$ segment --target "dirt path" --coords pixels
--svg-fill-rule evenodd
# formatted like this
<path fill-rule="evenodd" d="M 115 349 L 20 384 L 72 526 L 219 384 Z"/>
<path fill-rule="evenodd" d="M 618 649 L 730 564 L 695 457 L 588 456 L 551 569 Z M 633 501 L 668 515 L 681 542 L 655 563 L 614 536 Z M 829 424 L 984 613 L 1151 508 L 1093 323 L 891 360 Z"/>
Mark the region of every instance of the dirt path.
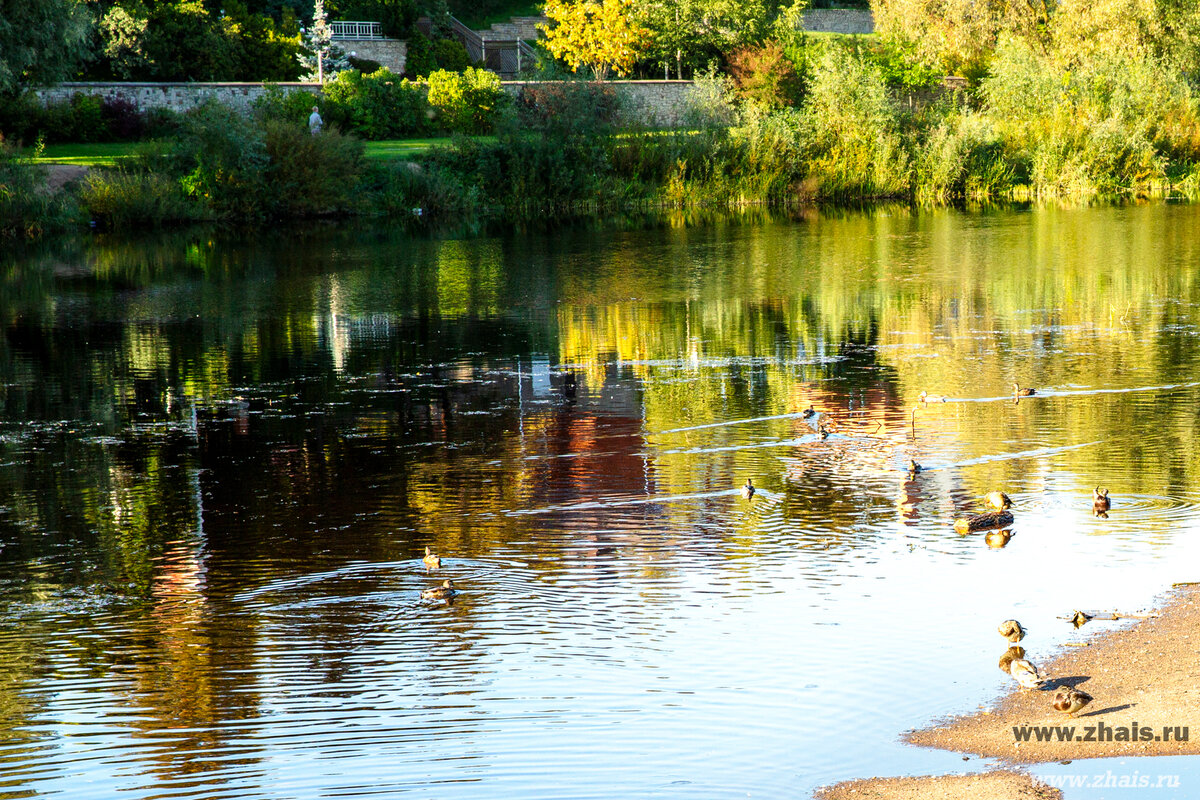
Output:
<path fill-rule="evenodd" d="M 47 187 L 52 191 L 58 191 L 68 184 L 82 180 L 89 170 L 87 166 L 64 164 L 47 164 L 48 174 Z"/>

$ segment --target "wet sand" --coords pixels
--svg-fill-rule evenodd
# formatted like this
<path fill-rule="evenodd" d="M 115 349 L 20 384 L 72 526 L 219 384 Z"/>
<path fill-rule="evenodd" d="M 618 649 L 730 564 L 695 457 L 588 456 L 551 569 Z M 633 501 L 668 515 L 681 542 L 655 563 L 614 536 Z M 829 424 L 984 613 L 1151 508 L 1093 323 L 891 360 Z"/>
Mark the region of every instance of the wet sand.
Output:
<path fill-rule="evenodd" d="M 1047 680 L 1042 689 L 1022 690 L 1013 680 L 1011 691 L 994 707 L 968 716 L 953 718 L 905 736 L 910 743 L 1024 764 L 1104 757 L 1200 754 L 1200 593 L 1200 586 L 1186 586 L 1170 592 L 1160 605 L 1162 615 L 1090 638 L 1080 635 L 1087 647 L 1068 647 L 1051 662 L 1038 665 Z M 817 791 L 819 800 L 840 800 L 851 797 L 902 800 L 909 798 L 1061 798 L 1061 793 L 1019 772 L 1001 771 L 972 776 L 935 776 L 915 778 L 876 778 L 846 782 Z M 1071 718 L 1052 707 L 1055 687 L 1074 686 L 1092 695 L 1094 701 Z M 1032 732 L 1029 741 L 1018 741 L 1013 729 L 1020 726 L 1050 726 L 1058 728 L 1065 740 L 1038 741 Z M 1176 727 L 1186 728 L 1187 741 L 1177 741 Z"/>
<path fill-rule="evenodd" d="M 995 771 L 977 775 L 957 776 L 934 776 L 907 778 L 878 778 L 845 782 L 818 790 L 814 796 L 817 800 L 862 800 L 869 799 L 904 800 L 956 800 L 961 797 L 976 800 L 1055 800 L 1062 797 L 1062 793 L 1037 781 L 1027 774 L 1011 771 Z"/>
<path fill-rule="evenodd" d="M 1038 666 L 1047 680 L 1042 689 L 1024 691 L 1015 685 L 999 706 L 908 734 L 910 743 L 1024 763 L 1116 756 L 1176 755 L 1200 752 L 1200 687 L 1196 680 L 1200 642 L 1200 587 L 1188 586 L 1168 594 L 1160 616 L 1088 640 L 1090 646 L 1067 649 L 1051 662 Z M 1094 701 L 1071 718 L 1052 707 L 1055 687 L 1077 687 L 1093 696 Z M 1035 741 L 1017 741 L 1013 727 L 1024 726 L 1055 726 L 1074 726 L 1065 741 Z M 1176 741 L 1178 725 L 1189 740 Z"/>

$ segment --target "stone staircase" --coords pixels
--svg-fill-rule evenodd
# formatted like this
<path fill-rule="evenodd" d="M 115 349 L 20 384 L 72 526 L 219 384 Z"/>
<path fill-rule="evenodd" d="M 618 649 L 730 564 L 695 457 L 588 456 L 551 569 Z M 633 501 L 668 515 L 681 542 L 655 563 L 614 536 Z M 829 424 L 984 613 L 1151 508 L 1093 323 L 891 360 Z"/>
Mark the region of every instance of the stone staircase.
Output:
<path fill-rule="evenodd" d="M 539 16 L 531 17 L 513 17 L 505 22 L 494 23 L 489 29 L 476 31 L 480 38 L 486 41 L 509 41 L 516 40 L 533 41 L 538 39 L 541 33 L 537 25 L 547 23 L 547 18 Z"/>

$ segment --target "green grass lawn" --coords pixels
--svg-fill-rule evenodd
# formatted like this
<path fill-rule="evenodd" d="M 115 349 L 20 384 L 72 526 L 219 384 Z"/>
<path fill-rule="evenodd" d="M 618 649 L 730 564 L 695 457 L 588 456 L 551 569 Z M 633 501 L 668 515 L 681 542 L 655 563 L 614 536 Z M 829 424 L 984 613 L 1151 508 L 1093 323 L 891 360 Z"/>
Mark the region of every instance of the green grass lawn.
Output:
<path fill-rule="evenodd" d="M 122 159 L 132 157 L 136 154 L 139 142 L 119 142 L 114 143 L 64 144 L 47 145 L 40 157 L 33 159 L 35 163 L 50 164 L 70 164 L 84 166 L 114 166 Z M 365 158 L 371 161 L 406 160 L 419 156 L 435 146 L 448 144 L 451 140 L 445 137 L 374 141 L 365 142 Z M 494 137 L 478 137 L 485 141 Z"/>
<path fill-rule="evenodd" d="M 46 145 L 40 157 L 33 159 L 35 163 L 51 164 L 68 164 L 84 166 L 114 166 L 120 159 L 133 157 L 137 143 L 117 142 L 111 143 L 62 144 Z"/>

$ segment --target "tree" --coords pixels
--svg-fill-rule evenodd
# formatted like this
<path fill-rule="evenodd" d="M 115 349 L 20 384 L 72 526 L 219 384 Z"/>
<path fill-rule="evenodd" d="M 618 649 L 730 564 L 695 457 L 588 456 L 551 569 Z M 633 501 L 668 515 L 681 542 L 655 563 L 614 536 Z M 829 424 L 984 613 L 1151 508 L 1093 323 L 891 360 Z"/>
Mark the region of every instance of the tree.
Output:
<path fill-rule="evenodd" d="M 323 0 L 315 0 L 314 13 L 311 25 L 304 32 L 303 51 L 297 55 L 298 62 L 308 71 L 307 79 L 323 83 L 326 75 L 332 76 L 349 67 L 348 57 L 343 49 L 332 42 L 333 30 L 325 14 Z"/>
<path fill-rule="evenodd" d="M 86 54 L 92 24 L 90 16 L 80 0 L 0 0 L 0 92 L 15 92 L 27 84 L 51 83 L 71 75 Z"/>
<path fill-rule="evenodd" d="M 1064 62 L 1072 64 L 1103 54 L 1129 59 L 1150 58 L 1192 77 L 1200 71 L 1200 8 L 1194 0 L 1060 0 L 1053 19 L 1052 28 L 1055 51 Z"/>
<path fill-rule="evenodd" d="M 1053 0 L 874 0 L 873 5 L 877 30 L 883 38 L 911 46 L 914 53 L 927 64 L 939 67 L 950 73 L 981 73 L 1001 34 L 1005 33 L 1030 40 L 1042 38 L 1052 12 Z"/>
<path fill-rule="evenodd" d="M 589 67 L 597 80 L 605 80 L 610 70 L 620 75 L 628 74 L 645 46 L 647 31 L 630 17 L 631 0 L 547 0 L 544 10 L 550 24 L 538 26 L 545 32 L 545 45 L 554 57 L 564 60 L 576 73 L 580 67 Z"/>

